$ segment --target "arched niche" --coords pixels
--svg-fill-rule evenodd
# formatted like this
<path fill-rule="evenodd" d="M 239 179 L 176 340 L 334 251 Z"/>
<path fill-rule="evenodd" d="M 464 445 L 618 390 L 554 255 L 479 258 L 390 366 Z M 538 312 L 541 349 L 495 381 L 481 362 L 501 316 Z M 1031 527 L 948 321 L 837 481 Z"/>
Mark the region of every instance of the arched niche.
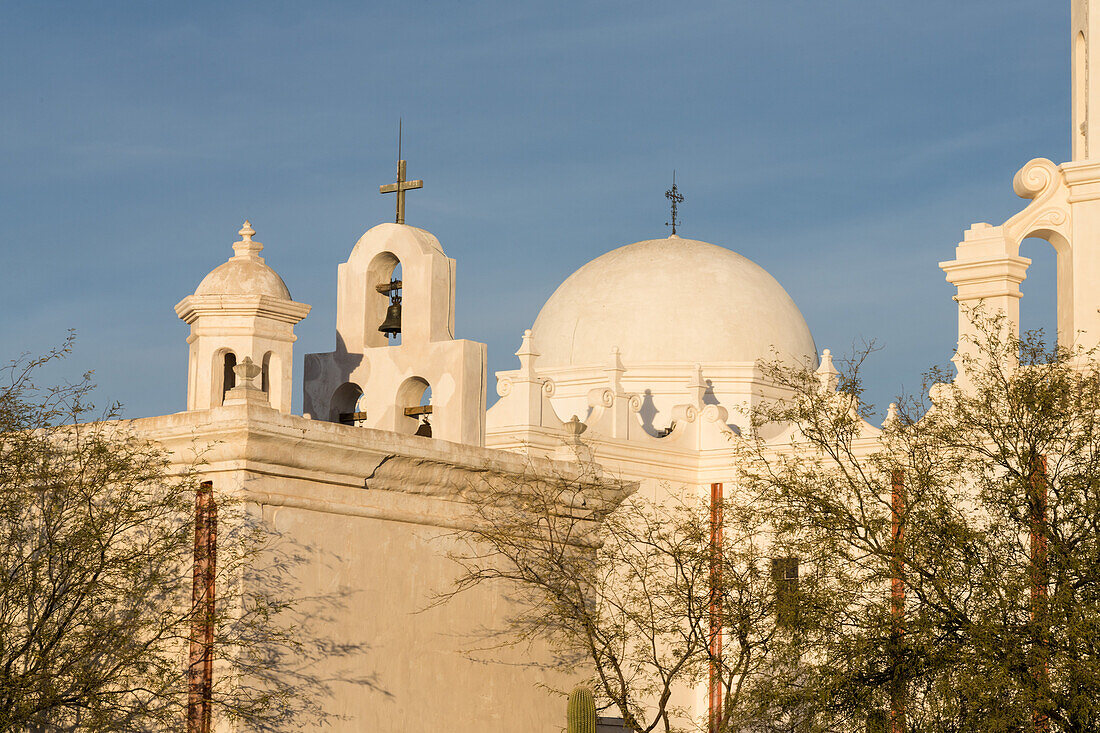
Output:
<path fill-rule="evenodd" d="M 431 437 L 431 417 L 434 409 L 431 403 L 431 386 L 426 380 L 420 377 L 411 377 L 403 382 L 397 390 L 395 409 L 397 432 Z"/>
<path fill-rule="evenodd" d="M 359 425 L 366 419 L 366 414 L 362 403 L 363 391 L 360 386 L 352 382 L 346 382 L 335 390 L 330 401 L 330 412 L 329 421 L 352 426 Z"/>
<path fill-rule="evenodd" d="M 285 367 L 283 359 L 277 351 L 267 351 L 261 359 L 260 387 L 267 396 L 269 405 L 276 409 L 286 412 L 290 410 L 289 391 L 285 388 L 284 371 Z"/>
<path fill-rule="evenodd" d="M 214 351 L 211 373 L 213 382 L 211 394 L 216 405 L 223 405 L 226 393 L 235 386 L 236 376 L 233 369 L 237 364 L 236 353 L 226 347 Z"/>
<path fill-rule="evenodd" d="M 272 369 L 274 357 L 273 352 L 269 351 L 263 355 L 261 366 L 261 390 L 271 398 Z"/>
<path fill-rule="evenodd" d="M 1060 345 L 1070 347 L 1076 337 L 1073 314 L 1074 304 L 1073 257 L 1072 247 L 1064 235 L 1057 230 L 1045 228 L 1035 228 L 1020 238 L 1020 254 L 1032 258 L 1032 264 L 1028 269 L 1028 279 L 1021 285 L 1020 330 L 1034 330 L 1038 327 L 1043 327 L 1045 340 L 1052 345 L 1055 341 Z M 1053 258 L 1048 250 L 1044 251 L 1045 245 L 1053 248 Z"/>
<path fill-rule="evenodd" d="M 1047 241 L 1034 237 L 1021 241 L 1020 255 L 1032 260 L 1027 270 L 1027 278 L 1019 285 L 1021 290 L 1019 329 L 1021 335 L 1030 331 L 1041 331 L 1045 342 L 1052 343 L 1057 337 L 1057 254 Z"/>
<path fill-rule="evenodd" d="M 396 255 L 388 251 L 384 251 L 377 254 L 371 261 L 366 272 L 367 283 L 365 308 L 366 312 L 366 332 L 364 338 L 365 344 L 370 347 L 401 344 L 401 335 L 394 338 L 388 337 L 377 329 L 386 319 L 392 296 L 377 289 L 381 286 L 385 286 L 395 281 L 400 282 L 402 277 L 401 262 Z M 400 289 L 397 293 L 399 303 L 401 293 Z"/>
<path fill-rule="evenodd" d="M 1088 103 L 1086 87 L 1087 67 L 1088 62 L 1087 53 L 1087 41 L 1083 31 L 1078 31 L 1074 39 L 1072 75 L 1072 110 L 1073 158 L 1078 159 L 1083 159 L 1089 156 L 1086 125 L 1087 121 L 1087 107 Z"/>

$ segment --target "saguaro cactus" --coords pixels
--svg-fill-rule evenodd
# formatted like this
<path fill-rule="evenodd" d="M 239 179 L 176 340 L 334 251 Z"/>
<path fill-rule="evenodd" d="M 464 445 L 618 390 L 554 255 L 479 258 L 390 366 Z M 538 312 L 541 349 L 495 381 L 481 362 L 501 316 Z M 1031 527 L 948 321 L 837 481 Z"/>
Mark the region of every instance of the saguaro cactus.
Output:
<path fill-rule="evenodd" d="M 567 733 L 596 733 L 597 716 L 593 692 L 584 686 L 578 686 L 572 690 L 568 697 L 567 716 Z"/>

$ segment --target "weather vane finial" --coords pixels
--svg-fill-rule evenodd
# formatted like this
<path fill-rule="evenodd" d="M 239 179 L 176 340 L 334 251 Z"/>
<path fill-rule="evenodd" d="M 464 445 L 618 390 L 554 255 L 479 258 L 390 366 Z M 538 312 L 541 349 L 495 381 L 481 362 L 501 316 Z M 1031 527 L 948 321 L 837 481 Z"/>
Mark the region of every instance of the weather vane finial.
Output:
<path fill-rule="evenodd" d="M 677 217 L 678 205 L 685 200 L 683 195 L 679 193 L 675 180 L 675 169 L 674 171 L 672 188 L 665 192 L 665 197 L 671 201 L 671 222 L 666 222 L 666 226 L 672 226 L 672 235 L 676 235 L 677 227 L 681 222 Z"/>
<path fill-rule="evenodd" d="M 399 119 L 398 169 L 396 183 L 380 186 L 380 194 L 396 193 L 396 223 L 405 224 L 405 192 L 409 190 L 423 188 L 423 180 L 406 181 L 406 161 L 401 158 L 402 152 L 402 120 Z"/>

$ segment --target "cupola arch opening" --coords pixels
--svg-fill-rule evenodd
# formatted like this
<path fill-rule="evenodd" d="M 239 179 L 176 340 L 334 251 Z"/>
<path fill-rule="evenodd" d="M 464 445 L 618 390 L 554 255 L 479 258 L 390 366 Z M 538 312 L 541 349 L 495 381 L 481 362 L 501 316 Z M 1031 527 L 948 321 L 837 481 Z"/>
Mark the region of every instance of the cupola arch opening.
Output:
<path fill-rule="evenodd" d="M 231 349 L 220 349 L 215 354 L 213 373 L 217 382 L 213 387 L 213 394 L 220 395 L 218 404 L 224 403 L 226 393 L 236 386 L 236 378 L 234 368 L 237 364 L 236 354 Z"/>

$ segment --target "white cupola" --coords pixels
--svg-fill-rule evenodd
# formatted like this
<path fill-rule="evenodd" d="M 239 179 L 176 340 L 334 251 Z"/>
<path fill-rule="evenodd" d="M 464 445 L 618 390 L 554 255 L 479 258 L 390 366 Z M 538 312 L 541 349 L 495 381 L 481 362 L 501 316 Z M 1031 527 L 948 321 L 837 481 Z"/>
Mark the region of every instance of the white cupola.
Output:
<path fill-rule="evenodd" d="M 233 244 L 234 255 L 204 278 L 194 293 L 175 305 L 177 316 L 190 326 L 187 410 L 198 410 L 221 406 L 228 392 L 236 386 L 235 367 L 247 358 L 261 368 L 259 386 L 271 407 L 287 414 L 291 409 L 294 326 L 310 312 L 310 305 L 294 302 L 283 280 L 260 256 L 264 244 L 254 240 L 255 231 L 247 220 L 239 231 L 241 240 Z"/>

